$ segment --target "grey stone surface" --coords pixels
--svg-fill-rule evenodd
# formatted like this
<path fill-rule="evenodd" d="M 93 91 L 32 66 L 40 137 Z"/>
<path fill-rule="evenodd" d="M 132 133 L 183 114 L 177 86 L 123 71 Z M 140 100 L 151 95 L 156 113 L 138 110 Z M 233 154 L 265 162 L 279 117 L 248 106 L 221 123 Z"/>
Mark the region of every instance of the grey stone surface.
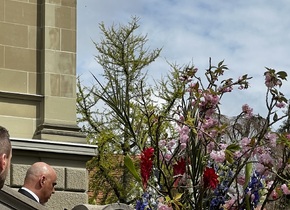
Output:
<path fill-rule="evenodd" d="M 38 203 L 23 195 L 19 193 L 14 189 L 4 186 L 0 191 L 0 209 L 3 210 L 13 209 L 14 210 L 48 210 L 47 208 Z"/>
<path fill-rule="evenodd" d="M 19 187 L 23 185 L 26 172 L 30 166 L 30 165 L 15 164 L 11 164 L 11 168 L 10 173 L 11 173 L 10 177 L 11 181 L 10 186 L 15 187 Z"/>
<path fill-rule="evenodd" d="M 11 186 L 10 185 L 10 179 L 11 181 L 10 177 L 10 173 L 11 175 L 10 171 L 12 170 L 9 170 L 5 181 L 5 185 Z"/>
<path fill-rule="evenodd" d="M 125 204 L 119 203 L 121 204 L 113 203 L 115 204 L 103 205 L 91 205 L 85 204 L 76 206 L 71 210 L 133 210 L 133 208 Z"/>
<path fill-rule="evenodd" d="M 9 194 L 1 190 L 0 201 L 0 210 L 11 209 L 32 209 L 22 205 L 22 195 L 17 192 L 18 188 L 23 185 L 25 174 L 30 165 L 38 161 L 46 162 L 56 169 L 58 179 L 55 193 L 47 204 L 49 209 L 58 210 L 70 209 L 79 204 L 87 203 L 87 185 L 88 177 L 86 173 L 86 162 L 97 154 L 97 147 L 86 144 L 85 135 L 81 133 L 76 121 L 76 14 L 76 0 L 0 0 L 0 72 L 2 80 L 0 84 L 0 124 L 9 130 L 13 151 L 12 164 L 10 172 L 5 183 L 11 186 L 16 194 L 8 188 Z M 14 208 L 13 204 L 22 206 L 24 208 Z M 9 201 L 12 205 L 4 203 Z M 32 202 L 25 197 L 28 202 Z"/>
<path fill-rule="evenodd" d="M 65 188 L 65 169 L 64 167 L 54 166 L 53 168 L 55 169 L 57 176 L 57 185 L 55 187 L 56 190 L 64 190 Z"/>
<path fill-rule="evenodd" d="M 52 195 L 52 196 L 45 206 L 49 209 L 54 210 L 63 210 L 65 209 L 70 210 L 75 206 L 81 204 L 87 203 L 88 199 L 88 197 L 86 193 L 82 193 L 63 191 L 56 191 L 56 193 Z"/>
<path fill-rule="evenodd" d="M 88 190 L 88 175 L 86 169 L 86 162 L 92 158 L 96 152 L 96 148 L 89 145 L 81 144 L 56 142 L 44 140 L 20 139 L 12 139 L 13 156 L 12 161 L 12 166 L 10 171 L 11 175 L 11 180 L 13 180 L 13 187 L 17 190 L 23 183 L 25 174 L 30 165 L 38 161 L 42 161 L 51 165 L 56 171 L 58 177 L 55 194 L 51 196 L 50 200 L 46 204 L 47 208 L 53 210 L 62 210 L 66 209 L 70 210 L 75 206 L 81 204 L 86 204 L 88 201 L 87 188 Z"/>
<path fill-rule="evenodd" d="M 84 179 L 84 177 L 88 177 L 86 169 L 74 168 L 66 168 L 66 189 L 68 190 L 77 191 L 81 191 L 85 192 L 87 190 L 88 186 L 88 179 Z"/>

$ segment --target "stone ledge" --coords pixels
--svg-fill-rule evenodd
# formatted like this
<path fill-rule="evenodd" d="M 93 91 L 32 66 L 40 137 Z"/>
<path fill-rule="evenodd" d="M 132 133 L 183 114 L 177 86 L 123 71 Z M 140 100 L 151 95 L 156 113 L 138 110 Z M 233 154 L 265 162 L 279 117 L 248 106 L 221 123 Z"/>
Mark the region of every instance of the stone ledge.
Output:
<path fill-rule="evenodd" d="M 115 204 L 103 205 L 92 205 L 84 204 L 75 206 L 72 210 L 133 210 L 133 208 L 125 204 L 119 203 L 121 204 L 117 203 L 113 203 Z"/>
<path fill-rule="evenodd" d="M 39 152 L 46 152 L 62 154 L 68 154 L 75 155 L 88 156 L 92 157 L 97 155 L 97 146 L 93 145 L 85 144 L 72 143 L 64 142 L 60 142 L 44 140 L 29 139 L 11 138 L 11 142 L 13 150 L 21 150 Z"/>
<path fill-rule="evenodd" d="M 87 203 L 88 199 L 88 195 L 85 193 L 72 192 L 62 191 L 56 191 L 55 194 L 54 193 L 46 204 L 46 208 L 47 208 L 50 210 L 63 210 L 65 209 L 70 210 L 75 207 L 75 206 L 80 204 Z"/>
<path fill-rule="evenodd" d="M 46 123 L 39 125 L 36 131 L 36 135 L 39 133 L 49 134 L 60 135 L 70 135 L 85 138 L 85 135 L 82 133 L 80 133 L 80 128 L 76 125 L 67 125 L 57 124 Z"/>
<path fill-rule="evenodd" d="M 44 97 L 45 96 L 39 95 L 30 94 L 22 93 L 12 92 L 4 91 L 0 91 L 0 97 L 3 98 L 7 98 L 18 99 L 26 101 L 36 101 L 41 102 Z"/>
<path fill-rule="evenodd" d="M 42 205 L 19 193 L 15 190 L 6 186 L 4 186 L 0 191 L 0 209 L 12 209 L 31 210 L 49 210 L 46 208 Z"/>

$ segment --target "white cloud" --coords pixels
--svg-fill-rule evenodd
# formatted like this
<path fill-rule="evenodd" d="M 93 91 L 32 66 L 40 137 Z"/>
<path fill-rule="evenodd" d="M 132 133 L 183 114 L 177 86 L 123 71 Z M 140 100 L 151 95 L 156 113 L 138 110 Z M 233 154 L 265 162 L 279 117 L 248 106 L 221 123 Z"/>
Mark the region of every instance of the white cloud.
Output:
<path fill-rule="evenodd" d="M 101 70 L 92 56 L 98 54 L 91 40 L 98 42 L 101 34 L 98 25 L 102 21 L 107 26 L 114 24 L 125 24 L 130 21 L 132 16 L 140 17 L 140 33 L 148 35 L 150 49 L 163 47 L 161 58 L 148 67 L 149 73 L 155 78 L 166 74 L 169 69 L 166 60 L 173 63 L 186 64 L 192 61 L 201 71 L 208 67 L 208 60 L 211 56 L 213 65 L 224 59 L 231 71 L 228 76 L 236 78 L 244 73 L 254 77 L 251 83 L 251 88 L 245 92 L 238 92 L 229 98 L 225 97 L 225 109 L 231 114 L 237 114 L 240 110 L 242 104 L 246 103 L 254 107 L 254 111 L 264 112 L 264 96 L 265 92 L 263 76 L 265 66 L 290 72 L 290 21 L 289 17 L 290 5 L 287 0 L 274 1 L 270 0 L 238 0 L 234 1 L 228 0 L 198 0 L 194 1 L 190 0 L 153 0 L 143 1 L 125 0 L 121 1 L 111 0 L 80 0 L 78 4 L 78 25 L 77 70 L 78 74 L 86 75 L 90 71 L 100 74 Z M 288 81 L 283 89 L 287 98 L 290 98 L 289 90 L 290 86 Z"/>

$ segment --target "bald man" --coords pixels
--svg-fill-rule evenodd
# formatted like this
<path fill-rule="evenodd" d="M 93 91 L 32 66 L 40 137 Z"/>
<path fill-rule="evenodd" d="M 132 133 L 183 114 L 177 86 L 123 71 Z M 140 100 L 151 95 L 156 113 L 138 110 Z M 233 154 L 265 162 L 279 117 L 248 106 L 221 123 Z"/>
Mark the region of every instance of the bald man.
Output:
<path fill-rule="evenodd" d="M 55 170 L 49 165 L 43 162 L 36 162 L 28 169 L 25 177 L 24 184 L 18 191 L 19 192 L 36 201 L 43 205 L 48 201 L 51 196 L 55 191 L 55 188 L 57 177 Z"/>
<path fill-rule="evenodd" d="M 11 159 L 12 155 L 12 149 L 11 145 L 9 131 L 8 133 L 7 129 L 1 126 L 0 127 L 0 190 L 4 186 L 5 180 L 7 176 L 10 166 Z"/>

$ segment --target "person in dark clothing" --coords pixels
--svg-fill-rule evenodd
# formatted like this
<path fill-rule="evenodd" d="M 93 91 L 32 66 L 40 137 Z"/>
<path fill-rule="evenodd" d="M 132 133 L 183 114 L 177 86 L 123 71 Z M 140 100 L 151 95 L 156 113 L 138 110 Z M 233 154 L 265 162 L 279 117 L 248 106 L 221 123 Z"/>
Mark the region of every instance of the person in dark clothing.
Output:
<path fill-rule="evenodd" d="M 55 188 L 57 177 L 55 170 L 49 165 L 43 162 L 36 162 L 28 169 L 24 180 L 24 185 L 17 192 L 21 193 L 26 196 L 43 205 L 48 201 L 51 196 L 55 191 Z"/>
<path fill-rule="evenodd" d="M 11 145 L 9 131 L 8 133 L 7 129 L 1 126 L 0 127 L 0 190 L 4 186 L 5 180 L 7 176 L 10 166 L 12 155 L 12 149 Z"/>

